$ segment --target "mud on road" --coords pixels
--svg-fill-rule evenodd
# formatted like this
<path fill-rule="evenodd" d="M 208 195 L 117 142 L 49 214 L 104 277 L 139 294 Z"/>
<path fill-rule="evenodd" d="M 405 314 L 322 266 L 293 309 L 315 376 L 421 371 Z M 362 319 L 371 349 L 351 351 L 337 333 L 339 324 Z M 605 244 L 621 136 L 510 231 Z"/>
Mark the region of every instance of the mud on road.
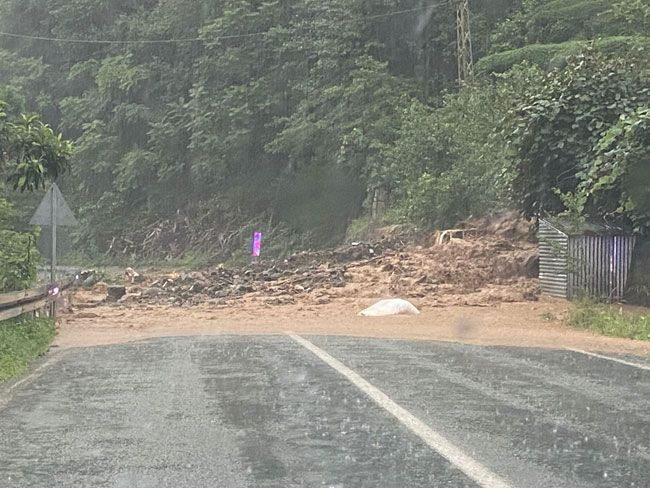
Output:
<path fill-rule="evenodd" d="M 241 300 L 219 306 L 203 305 L 188 308 L 154 305 L 139 305 L 131 308 L 103 305 L 91 308 L 77 308 L 61 317 L 55 345 L 64 348 L 123 343 L 152 337 L 236 334 L 270 334 L 283 333 L 289 330 L 305 334 L 448 341 L 476 344 L 555 348 L 570 348 L 650 356 L 650 343 L 595 335 L 591 333 L 568 328 L 563 321 L 568 307 L 565 302 L 543 299 L 537 302 L 504 303 L 485 307 L 455 306 L 431 307 L 422 301 L 413 301 L 423 311 L 419 316 L 361 317 L 356 314 L 375 300 L 370 298 L 343 298 L 324 305 L 304 304 L 273 306 L 250 300 Z"/>

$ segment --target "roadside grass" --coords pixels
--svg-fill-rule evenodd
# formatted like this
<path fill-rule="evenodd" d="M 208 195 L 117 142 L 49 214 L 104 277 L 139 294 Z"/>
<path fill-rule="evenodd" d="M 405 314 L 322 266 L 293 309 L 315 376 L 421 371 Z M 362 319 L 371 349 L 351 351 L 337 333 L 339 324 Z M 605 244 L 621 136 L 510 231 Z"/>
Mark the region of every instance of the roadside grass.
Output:
<path fill-rule="evenodd" d="M 641 313 L 625 311 L 621 308 L 613 305 L 601 304 L 588 300 L 580 300 L 574 304 L 569 313 L 568 320 L 569 325 L 573 327 L 587 330 L 609 336 L 626 338 L 638 340 L 650 341 L 650 313 Z"/>
<path fill-rule="evenodd" d="M 11 320 L 0 322 L 0 383 L 24 372 L 32 360 L 45 353 L 55 336 L 55 322 L 48 318 L 18 318 Z"/>

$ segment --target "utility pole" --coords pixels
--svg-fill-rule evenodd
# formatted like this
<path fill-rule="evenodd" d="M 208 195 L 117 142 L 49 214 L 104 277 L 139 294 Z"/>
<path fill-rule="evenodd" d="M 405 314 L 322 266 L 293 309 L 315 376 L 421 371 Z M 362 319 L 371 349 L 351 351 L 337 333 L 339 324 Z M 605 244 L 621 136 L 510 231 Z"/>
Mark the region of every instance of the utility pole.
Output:
<path fill-rule="evenodd" d="M 473 61 L 471 37 L 470 26 L 470 21 L 469 0 L 455 0 L 456 4 L 457 28 L 457 49 L 458 71 L 458 80 L 459 84 L 473 81 Z"/>

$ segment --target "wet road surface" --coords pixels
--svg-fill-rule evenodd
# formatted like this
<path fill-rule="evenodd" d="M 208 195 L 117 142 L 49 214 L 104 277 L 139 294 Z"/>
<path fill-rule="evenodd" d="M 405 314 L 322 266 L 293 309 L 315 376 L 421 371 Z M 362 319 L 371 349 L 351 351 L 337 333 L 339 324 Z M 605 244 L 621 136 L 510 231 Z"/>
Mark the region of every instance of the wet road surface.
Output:
<path fill-rule="evenodd" d="M 314 351 L 288 336 L 219 336 L 157 339 L 137 343 L 66 351 L 51 355 L 39 370 L 21 383 L 0 387 L 0 486 L 217 487 L 472 487 L 480 486 L 545 487 L 644 487 L 650 485 L 650 370 L 569 351 L 564 351 L 336 337 L 304 337 Z M 349 372 L 347 376 L 313 352 L 320 351 Z M 371 399 L 363 388 L 375 388 L 389 405 Z M 626 356 L 626 361 L 644 364 L 642 359 Z"/>

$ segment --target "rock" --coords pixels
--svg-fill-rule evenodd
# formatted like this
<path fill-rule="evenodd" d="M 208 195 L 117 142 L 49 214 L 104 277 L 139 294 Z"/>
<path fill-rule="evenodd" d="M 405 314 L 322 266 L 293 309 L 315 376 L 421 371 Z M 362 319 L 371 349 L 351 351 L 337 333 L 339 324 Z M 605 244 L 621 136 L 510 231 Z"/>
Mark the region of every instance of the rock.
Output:
<path fill-rule="evenodd" d="M 95 313 L 89 312 L 78 312 L 80 313 L 75 313 L 72 318 L 79 319 L 84 319 L 99 318 L 100 316 L 101 315 Z"/>
<path fill-rule="evenodd" d="M 539 255 L 537 252 L 533 252 L 525 259 L 523 265 L 524 265 L 525 273 L 526 277 L 531 278 L 537 278 L 539 275 Z"/>
<path fill-rule="evenodd" d="M 92 289 L 93 292 L 100 294 L 106 294 L 108 289 L 108 285 L 104 282 L 97 282 Z"/>
<path fill-rule="evenodd" d="M 417 278 L 414 282 L 414 284 L 424 284 L 428 282 L 428 276 L 426 275 L 422 275 L 421 277 Z"/>
<path fill-rule="evenodd" d="M 141 292 L 141 296 L 144 297 L 155 297 L 160 295 L 161 294 L 161 290 L 157 288 L 146 288 Z"/>
<path fill-rule="evenodd" d="M 131 267 L 127 267 L 124 274 L 126 279 L 132 284 L 141 282 L 144 280 L 143 276 L 132 268 Z"/>
<path fill-rule="evenodd" d="M 123 296 L 119 299 L 118 298 L 117 303 L 122 303 L 120 304 L 127 303 L 131 303 L 136 301 L 142 296 L 139 294 L 135 294 L 127 293 L 127 294 Z"/>
<path fill-rule="evenodd" d="M 204 283 L 200 282 L 196 282 L 190 286 L 189 291 L 193 293 L 198 293 L 204 290 L 205 287 Z"/>
<path fill-rule="evenodd" d="M 100 278 L 97 274 L 93 272 L 94 273 L 90 275 L 85 278 L 82 282 L 82 286 L 86 288 L 91 288 L 96 284 L 99 282 Z"/>
<path fill-rule="evenodd" d="M 106 300 L 109 301 L 116 302 L 126 294 L 126 286 L 109 286 L 107 290 L 107 296 Z"/>

